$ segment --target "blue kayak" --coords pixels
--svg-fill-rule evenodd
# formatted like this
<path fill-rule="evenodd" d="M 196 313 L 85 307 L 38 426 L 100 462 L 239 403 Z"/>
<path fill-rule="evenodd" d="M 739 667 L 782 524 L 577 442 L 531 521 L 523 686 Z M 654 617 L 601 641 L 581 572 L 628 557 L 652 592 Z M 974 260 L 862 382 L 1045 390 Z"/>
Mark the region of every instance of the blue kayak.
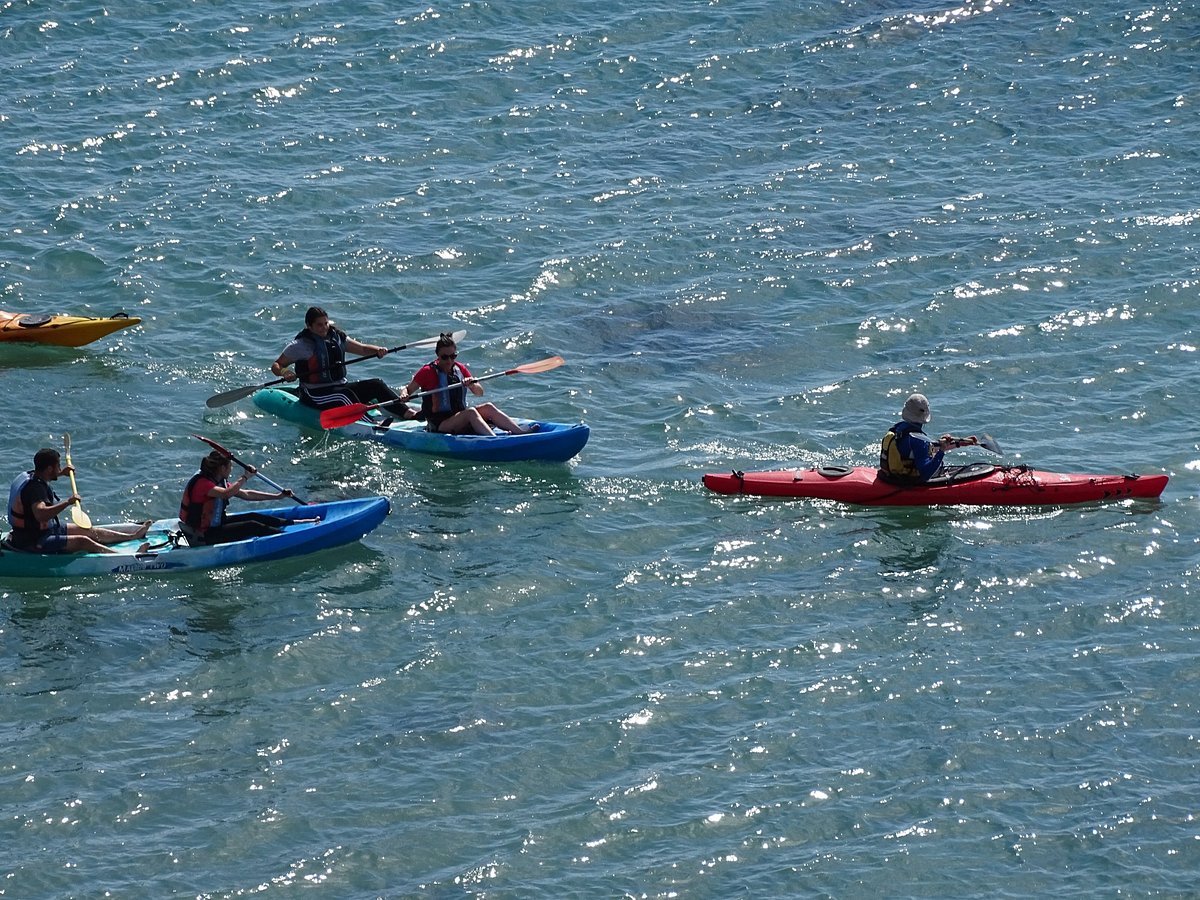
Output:
<path fill-rule="evenodd" d="M 116 553 L 44 554 L 13 550 L 6 543 L 0 551 L 0 577 L 50 577 L 54 578 L 192 570 L 235 565 L 298 556 L 354 542 L 376 528 L 390 512 L 390 501 L 383 496 L 256 510 L 290 520 L 319 518 L 319 521 L 290 524 L 280 534 L 221 544 L 191 546 L 179 534 L 179 519 L 173 518 L 156 521 L 144 540 L 131 540 L 110 546 Z M 123 523 L 101 526 L 132 534 L 137 524 Z M 151 544 L 147 552 L 137 553 L 143 542 Z"/>
<path fill-rule="evenodd" d="M 422 421 L 397 421 L 384 425 L 384 417 L 373 410 L 367 418 L 335 430 L 350 437 L 375 440 L 413 452 L 469 461 L 496 462 L 539 461 L 564 462 L 577 455 L 588 441 L 590 430 L 587 425 L 537 422 L 538 430 L 528 434 L 513 434 L 498 432 L 495 436 L 453 435 L 427 431 Z M 321 429 L 319 411 L 300 403 L 295 392 L 277 389 L 264 389 L 254 393 L 252 399 L 259 408 L 280 418 L 313 429 Z M 517 420 L 519 424 L 530 424 L 532 420 Z"/>

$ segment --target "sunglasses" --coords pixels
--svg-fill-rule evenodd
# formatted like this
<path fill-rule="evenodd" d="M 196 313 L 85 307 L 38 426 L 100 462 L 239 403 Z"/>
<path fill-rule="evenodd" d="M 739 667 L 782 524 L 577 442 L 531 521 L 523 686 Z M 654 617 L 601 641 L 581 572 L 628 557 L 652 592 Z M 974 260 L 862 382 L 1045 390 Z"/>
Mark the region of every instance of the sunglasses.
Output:
<path fill-rule="evenodd" d="M 457 358 L 457 353 L 453 353 L 451 354 L 439 354 L 439 360 L 453 360 Z"/>

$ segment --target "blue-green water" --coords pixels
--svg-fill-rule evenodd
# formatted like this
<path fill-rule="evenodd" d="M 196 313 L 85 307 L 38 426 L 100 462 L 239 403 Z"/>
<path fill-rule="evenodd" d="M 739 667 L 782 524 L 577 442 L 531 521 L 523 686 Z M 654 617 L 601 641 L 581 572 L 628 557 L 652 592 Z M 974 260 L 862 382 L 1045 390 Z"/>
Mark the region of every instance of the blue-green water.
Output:
<path fill-rule="evenodd" d="M 719 2 L 658 5 L 251 3 L 4 3 L 0 15 L 0 307 L 19 311 L 140 314 L 143 325 L 81 350 L 0 347 L 9 473 L 70 430 L 81 491 L 94 520 L 170 514 L 210 435 L 312 498 L 387 494 L 395 511 L 380 530 L 341 553 L 182 577 L 0 585 L 0 896 L 640 897 L 1190 895 L 1200 875 L 1197 775 L 1197 331 L 1200 138 L 1194 68 L 1200 30 L 1192 6 Z M 490 398 L 512 413 L 591 424 L 592 441 L 572 465 L 458 466 L 307 432 L 262 417 L 248 401 L 210 411 L 211 393 L 260 381 L 311 303 L 324 304 L 353 336 L 389 346 L 464 327 L 463 359 L 478 373 L 561 353 L 569 364 L 548 374 L 491 381 Z M 915 389 L 931 396 L 935 430 L 993 433 L 1011 460 L 1063 471 L 1168 472 L 1162 502 L 1052 509 L 869 510 L 715 497 L 699 486 L 704 471 L 874 460 L 880 435 Z M 357 372 L 402 384 L 426 357 L 402 352 Z"/>

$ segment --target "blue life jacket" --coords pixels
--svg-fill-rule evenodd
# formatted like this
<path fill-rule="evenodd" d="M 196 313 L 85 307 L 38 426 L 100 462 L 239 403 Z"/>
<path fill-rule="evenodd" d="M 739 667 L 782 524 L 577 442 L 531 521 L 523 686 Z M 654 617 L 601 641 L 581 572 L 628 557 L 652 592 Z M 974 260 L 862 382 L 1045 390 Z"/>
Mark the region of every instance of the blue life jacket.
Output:
<path fill-rule="evenodd" d="M 428 421 L 438 415 L 443 418 L 465 409 L 465 392 L 459 367 L 456 363 L 448 376 L 439 366 L 432 362 L 427 365 L 437 376 L 439 389 L 449 387 L 449 389 L 426 395 L 422 399 L 422 411 Z"/>
<path fill-rule="evenodd" d="M 16 529 L 23 528 L 25 524 L 25 516 L 24 509 L 17 506 L 21 490 L 34 474 L 32 470 L 20 474 L 11 482 L 8 503 L 8 520 L 11 528 Z"/>

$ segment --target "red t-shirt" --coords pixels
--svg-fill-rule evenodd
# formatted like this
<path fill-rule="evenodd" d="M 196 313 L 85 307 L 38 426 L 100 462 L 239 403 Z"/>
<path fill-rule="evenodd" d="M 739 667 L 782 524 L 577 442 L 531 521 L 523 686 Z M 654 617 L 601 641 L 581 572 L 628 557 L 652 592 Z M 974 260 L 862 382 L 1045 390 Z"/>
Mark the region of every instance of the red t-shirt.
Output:
<path fill-rule="evenodd" d="M 440 373 L 435 363 L 431 362 L 422 367 L 414 376 L 414 380 L 422 391 L 429 391 L 442 387 Z M 448 395 L 450 391 L 441 391 L 432 395 L 427 399 L 431 402 L 433 413 L 448 411 L 450 407 Z M 460 378 L 464 380 L 471 377 L 470 371 L 464 364 L 455 362 L 454 366 L 458 370 Z"/>

